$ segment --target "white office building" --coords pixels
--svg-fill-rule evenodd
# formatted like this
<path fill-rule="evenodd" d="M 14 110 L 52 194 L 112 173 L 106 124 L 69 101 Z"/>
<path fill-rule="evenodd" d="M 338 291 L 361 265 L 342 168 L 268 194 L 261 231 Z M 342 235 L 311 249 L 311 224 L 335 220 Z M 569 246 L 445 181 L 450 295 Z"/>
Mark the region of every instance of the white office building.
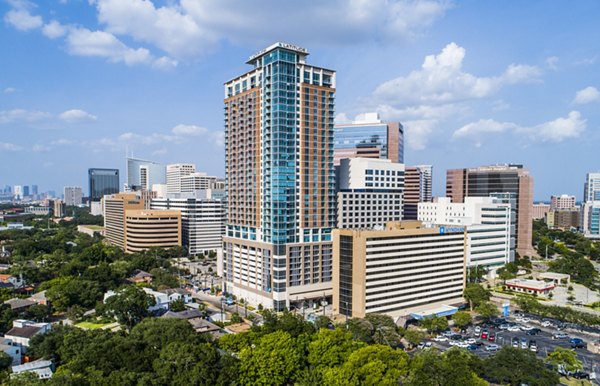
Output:
<path fill-rule="evenodd" d="M 600 172 L 596 172 L 594 173 L 587 173 L 586 177 L 586 181 L 584 185 L 584 197 L 583 202 L 594 201 L 600 201 Z"/>
<path fill-rule="evenodd" d="M 180 163 L 176 164 L 170 164 L 166 166 L 167 190 L 167 194 L 173 194 L 182 192 L 182 178 L 196 172 L 196 168 L 194 164 L 186 163 Z"/>
<path fill-rule="evenodd" d="M 360 158 L 350 158 L 340 160 L 340 164 L 336 169 L 336 176 L 338 184 L 337 205 L 337 218 L 338 228 L 372 228 L 378 226 L 382 227 L 388 222 L 401 221 L 403 216 L 404 164 L 394 163 L 388 159 Z"/>
<path fill-rule="evenodd" d="M 465 197 L 465 203 L 452 203 L 449 197 L 440 197 L 429 203 L 418 203 L 418 219 L 426 224 L 439 226 L 443 229 L 458 228 L 466 228 L 467 234 L 467 267 L 485 267 L 493 270 L 506 264 L 514 259 L 514 240 L 512 236 L 512 214 L 510 204 L 499 203 L 497 199 L 490 197 Z"/>
<path fill-rule="evenodd" d="M 181 193 L 191 193 L 200 190 L 212 189 L 214 185 L 218 178 L 214 176 L 208 176 L 207 173 L 201 172 L 194 172 L 182 177 L 181 180 Z"/>
<path fill-rule="evenodd" d="M 581 217 L 582 221 L 581 228 L 583 232 L 585 237 L 590 238 L 596 239 L 600 239 L 600 201 L 589 201 L 583 204 Z"/>
<path fill-rule="evenodd" d="M 152 200 L 151 209 L 172 210 L 178 210 L 181 212 L 182 234 L 182 245 L 186 247 L 190 255 L 195 255 L 217 249 L 222 247 L 222 237 L 225 233 L 226 215 L 226 206 L 225 201 L 208 198 L 158 198 Z"/>
<path fill-rule="evenodd" d="M 150 191 L 153 184 L 166 184 L 166 170 L 164 165 L 152 161 L 128 157 L 127 160 L 127 183 L 126 190 L 131 191 L 143 190 Z"/>
<path fill-rule="evenodd" d="M 81 187 L 70 187 L 66 186 L 68 187 L 64 187 L 64 201 L 66 206 L 78 206 L 82 204 L 82 198 L 83 196 Z"/>

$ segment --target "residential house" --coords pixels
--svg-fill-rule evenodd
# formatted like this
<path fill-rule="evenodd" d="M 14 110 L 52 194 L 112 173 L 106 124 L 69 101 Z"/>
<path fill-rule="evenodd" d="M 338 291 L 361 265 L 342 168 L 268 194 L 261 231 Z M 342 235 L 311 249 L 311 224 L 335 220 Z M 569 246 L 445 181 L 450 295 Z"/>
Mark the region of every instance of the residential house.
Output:
<path fill-rule="evenodd" d="M 153 279 L 153 275 L 147 272 L 140 270 L 135 270 L 132 276 L 127 279 L 130 282 L 135 284 L 140 283 L 151 283 Z"/>
<path fill-rule="evenodd" d="M 167 289 L 159 291 L 167 295 L 169 299 L 169 303 L 170 303 L 176 300 L 183 300 L 184 304 L 188 304 L 192 301 L 192 297 L 191 293 L 183 289 L 179 288 L 170 288 L 172 289 Z"/>
<path fill-rule="evenodd" d="M 50 305 L 50 301 L 49 300 L 46 296 L 46 292 L 45 290 L 34 294 L 28 298 L 26 299 L 41 305 L 49 306 Z"/>
<path fill-rule="evenodd" d="M 11 284 L 15 288 L 20 288 L 25 284 L 23 280 L 19 278 L 9 274 L 0 274 L 0 283 L 5 284 Z"/>
<path fill-rule="evenodd" d="M 19 319 L 13 321 L 13 327 L 4 336 L 5 340 L 9 340 L 12 344 L 21 347 L 22 353 L 26 352 L 26 349 L 29 345 L 31 338 L 38 334 L 43 334 L 49 332 L 51 329 L 51 323 L 36 323 L 32 321 Z"/>
<path fill-rule="evenodd" d="M 54 370 L 54 365 L 52 361 L 48 360 L 43 360 L 38 360 L 15 366 L 12 366 L 12 374 L 18 374 L 28 372 L 32 372 L 36 374 L 39 379 L 48 379 L 52 377 Z"/>
<path fill-rule="evenodd" d="M 0 343 L 0 350 L 11 357 L 12 361 L 11 365 L 13 366 L 21 364 L 22 354 L 22 349 L 19 345 L 15 345 L 12 341 L 7 339 L 3 339 L 2 343 Z"/>
<path fill-rule="evenodd" d="M 17 313 L 22 314 L 27 311 L 28 308 L 37 303 L 35 302 L 30 300 L 24 299 L 14 298 L 6 301 L 3 303 L 10 305 L 11 309 Z"/>
<path fill-rule="evenodd" d="M 184 310 L 186 311 L 176 312 L 168 311 L 161 317 L 166 318 L 175 318 L 185 320 L 187 320 L 198 333 L 210 333 L 219 331 L 222 328 L 208 321 L 203 318 L 203 312 L 196 310 Z"/>

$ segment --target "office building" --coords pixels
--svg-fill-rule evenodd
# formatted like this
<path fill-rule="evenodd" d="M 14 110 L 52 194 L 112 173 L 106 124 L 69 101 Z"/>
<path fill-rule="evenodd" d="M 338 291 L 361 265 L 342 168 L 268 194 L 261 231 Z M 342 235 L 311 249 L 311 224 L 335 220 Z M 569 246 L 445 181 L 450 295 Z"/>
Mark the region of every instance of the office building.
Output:
<path fill-rule="evenodd" d="M 53 216 L 56 218 L 61 218 L 65 216 L 65 202 L 59 199 L 57 199 L 53 201 Z"/>
<path fill-rule="evenodd" d="M 467 234 L 467 266 L 471 268 L 478 267 L 484 267 L 489 270 L 495 270 L 514 260 L 514 234 L 511 233 L 514 228 L 511 217 L 512 211 L 510 203 L 501 203 L 498 199 L 490 197 L 466 197 L 464 203 L 452 203 L 449 197 L 438 197 L 431 203 L 418 203 L 418 220 L 430 226 L 451 227 L 465 227 Z"/>
<path fill-rule="evenodd" d="M 404 185 L 404 164 L 394 163 L 387 159 L 353 158 L 346 158 L 341 160 L 340 165 L 336 167 L 336 177 L 338 181 L 337 218 L 337 228 L 372 228 L 376 226 L 383 226 L 388 222 L 402 221 L 402 200 Z"/>
<path fill-rule="evenodd" d="M 405 172 L 404 206 L 403 210 L 404 214 L 403 220 L 417 220 L 418 203 L 422 202 L 432 202 L 432 165 L 419 165 L 417 166 L 407 166 Z"/>
<path fill-rule="evenodd" d="M 448 228 L 444 230 L 438 227 L 425 228 L 418 220 L 387 224 L 385 229 L 379 230 L 334 229 L 334 280 L 333 313 L 350 317 L 363 317 L 369 313 L 382 313 L 395 317 L 442 306 L 453 306 L 465 303 L 462 295 L 465 287 L 466 239 L 464 228 Z"/>
<path fill-rule="evenodd" d="M 551 207 L 549 204 L 543 203 L 534 203 L 532 207 L 532 218 L 535 220 L 541 220 L 545 219 L 547 213 L 550 211 Z"/>
<path fill-rule="evenodd" d="M 151 161 L 128 157 L 127 158 L 127 189 L 131 191 L 146 190 L 150 190 L 153 184 L 166 184 L 166 170 L 164 165 Z"/>
<path fill-rule="evenodd" d="M 356 120 L 349 124 L 339 124 L 334 126 L 334 163 L 337 167 L 341 159 L 358 157 L 365 158 L 374 158 L 389 159 L 393 162 L 398 163 L 404 163 L 404 130 L 402 125 L 398 122 L 393 122 L 385 123 L 380 120 L 378 113 L 367 113 L 359 116 Z"/>
<path fill-rule="evenodd" d="M 20 185 L 15 185 L 13 189 L 13 195 L 15 199 L 15 200 L 19 200 L 23 199 L 23 187 Z"/>
<path fill-rule="evenodd" d="M 37 196 L 39 193 L 38 185 L 35 185 L 35 184 L 31 186 L 31 193 L 33 196 Z"/>
<path fill-rule="evenodd" d="M 73 187 L 66 186 L 64 189 L 64 201 L 66 206 L 78 206 L 82 204 L 83 193 L 82 192 L 82 188 L 74 186 Z"/>
<path fill-rule="evenodd" d="M 578 207 L 567 209 L 562 209 L 549 212 L 546 215 L 546 223 L 549 228 L 555 228 L 567 230 L 575 228 L 576 229 L 581 226 L 581 213 Z"/>
<path fill-rule="evenodd" d="M 151 188 L 151 191 L 155 193 L 157 199 L 158 198 L 167 198 L 167 185 L 165 184 L 153 184 Z"/>
<path fill-rule="evenodd" d="M 135 193 L 120 193 L 103 197 L 104 205 L 104 217 L 105 237 L 110 243 L 119 247 L 125 250 L 126 246 L 125 235 L 125 212 L 128 210 L 140 210 L 145 209 L 145 202 Z"/>
<path fill-rule="evenodd" d="M 184 163 L 177 164 L 173 164 L 167 165 L 166 170 L 166 174 L 167 194 L 177 194 L 182 192 L 182 179 L 183 177 L 196 172 L 196 168 L 194 164 Z"/>
<path fill-rule="evenodd" d="M 139 252 L 154 247 L 168 248 L 177 246 L 181 246 L 181 212 L 177 210 L 149 210 L 127 209 L 125 212 L 124 249 L 126 253 L 132 253 Z"/>
<path fill-rule="evenodd" d="M 196 191 L 201 190 L 211 189 L 214 185 L 218 178 L 213 176 L 209 176 L 203 172 L 195 172 L 181 178 L 181 189 L 180 193 L 192 193 Z"/>
<path fill-rule="evenodd" d="M 24 199 L 26 197 L 30 197 L 30 189 L 28 185 L 24 185 L 26 186 L 23 186 L 23 195 Z"/>
<path fill-rule="evenodd" d="M 585 237 L 589 238 L 600 239 L 600 201 L 588 201 L 583 205 L 581 218 L 582 220 L 581 227 Z"/>
<path fill-rule="evenodd" d="M 307 50 L 290 44 L 276 43 L 252 56 L 247 62 L 253 69 L 225 83 L 225 113 L 226 179 L 228 200 L 227 217 L 227 234 L 224 238 L 224 270 L 226 291 L 251 302 L 281 310 L 293 301 L 321 299 L 332 295 L 331 250 L 331 232 L 336 220 L 335 185 L 333 162 L 333 132 L 335 85 L 335 71 L 306 64 Z"/>
<path fill-rule="evenodd" d="M 465 197 L 471 196 L 475 197 L 504 196 L 507 200 L 514 201 L 514 205 L 516 236 L 516 250 L 521 256 L 534 254 L 532 243 L 532 217 L 533 195 L 533 178 L 522 165 L 503 165 L 485 166 L 477 168 L 447 170 L 446 196 L 451 198 L 452 202 L 459 203 L 464 202 Z"/>
<path fill-rule="evenodd" d="M 583 202 L 594 201 L 600 201 L 600 172 L 593 173 L 586 173 L 586 181 L 584 185 L 584 195 Z"/>
<path fill-rule="evenodd" d="M 91 168 L 88 171 L 89 195 L 89 202 L 100 202 L 103 196 L 118 193 L 120 189 L 119 169 Z"/>
<path fill-rule="evenodd" d="M 187 250 L 190 255 L 196 255 L 210 251 L 215 251 L 222 247 L 222 238 L 225 234 L 226 214 L 226 202 L 218 199 L 204 198 L 158 198 L 152 200 L 151 209 L 168 210 L 177 210 L 181 212 L 182 244 Z"/>
<path fill-rule="evenodd" d="M 551 211 L 574 208 L 576 205 L 576 200 L 575 196 L 563 194 L 559 196 L 551 196 Z"/>

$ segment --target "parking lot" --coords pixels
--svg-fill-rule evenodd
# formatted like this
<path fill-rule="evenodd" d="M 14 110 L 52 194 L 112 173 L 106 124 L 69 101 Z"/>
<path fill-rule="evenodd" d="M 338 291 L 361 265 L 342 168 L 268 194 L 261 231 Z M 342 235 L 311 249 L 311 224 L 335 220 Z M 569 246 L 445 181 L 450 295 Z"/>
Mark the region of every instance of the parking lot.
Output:
<path fill-rule="evenodd" d="M 541 359 L 545 359 L 548 353 L 552 351 L 557 347 L 572 348 L 570 342 L 571 338 L 581 338 L 585 343 L 599 339 L 600 331 L 594 336 L 587 332 L 576 333 L 570 330 L 560 329 L 556 326 L 542 326 L 542 320 L 530 316 L 525 319 L 515 316 L 505 318 L 507 322 L 497 325 L 480 325 L 480 331 L 487 331 L 488 339 L 481 338 L 481 332 L 477 333 L 475 327 L 469 327 L 459 340 L 457 336 L 441 342 L 430 339 L 431 345 L 443 351 L 451 347 L 451 342 L 464 342 L 468 339 L 473 339 L 479 347 L 470 346 L 470 351 L 474 354 L 484 358 L 494 355 L 496 351 L 489 351 L 488 346 L 496 345 L 500 347 L 513 345 L 514 337 L 518 342 L 518 347 L 522 348 L 521 340 L 525 341 L 526 349 L 530 351 L 530 341 L 535 341 L 537 348 L 537 356 Z M 600 355 L 592 353 L 584 347 L 575 349 L 584 366 L 584 370 L 589 373 L 596 371 L 600 372 Z M 528 335 L 526 329 L 533 328 L 540 330 L 534 335 Z M 558 339 L 553 339 L 553 335 L 564 332 L 568 336 Z M 494 334 L 494 340 L 490 341 L 490 334 Z M 507 325 L 512 326 L 511 331 L 507 329 Z"/>

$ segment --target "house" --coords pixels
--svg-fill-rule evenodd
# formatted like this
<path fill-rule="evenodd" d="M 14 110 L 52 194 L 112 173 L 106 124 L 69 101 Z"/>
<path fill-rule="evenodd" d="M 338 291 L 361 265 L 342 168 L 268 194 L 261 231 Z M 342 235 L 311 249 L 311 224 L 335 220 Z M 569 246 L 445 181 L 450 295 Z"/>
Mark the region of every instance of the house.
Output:
<path fill-rule="evenodd" d="M 154 311 L 163 310 L 167 311 L 169 308 L 170 300 L 167 294 L 161 292 L 155 291 L 149 288 L 142 288 L 145 292 L 155 298 L 155 305 L 149 308 L 149 311 L 154 312 Z"/>
<path fill-rule="evenodd" d="M 176 300 L 183 300 L 184 304 L 189 304 L 192 300 L 192 294 L 187 291 L 183 289 L 179 288 L 170 288 L 172 289 L 167 289 L 158 291 L 167 295 L 169 299 L 169 303 L 170 303 Z"/>
<path fill-rule="evenodd" d="M 23 280 L 19 278 L 9 274 L 0 274 L 0 283 L 7 284 L 11 284 L 15 288 L 19 288 L 23 286 L 25 284 Z"/>
<path fill-rule="evenodd" d="M 14 298 L 6 301 L 3 303 L 10 305 L 11 309 L 17 313 L 21 314 L 25 312 L 30 307 L 35 304 L 37 303 L 35 302 L 30 300 L 24 299 Z"/>
<path fill-rule="evenodd" d="M 5 340 L 10 341 L 12 345 L 18 346 L 22 348 L 22 353 L 24 353 L 29 345 L 31 338 L 38 334 L 43 334 L 49 332 L 51 329 L 51 323 L 36 323 L 28 320 L 18 319 L 13 321 L 13 327 L 4 336 Z"/>
<path fill-rule="evenodd" d="M 48 306 L 50 305 L 50 302 L 46 296 L 46 292 L 45 290 L 34 294 L 28 298 L 27 299 L 27 300 L 32 301 L 38 304 Z"/>
<path fill-rule="evenodd" d="M 7 339 L 3 339 L 0 345 L 0 350 L 11 357 L 12 361 L 11 365 L 13 366 L 21 364 L 22 352 L 22 348 L 18 345 L 13 344 L 13 342 Z"/>
<path fill-rule="evenodd" d="M 15 366 L 12 366 L 12 374 L 18 374 L 28 372 L 32 372 L 36 374 L 39 379 L 48 379 L 52 377 L 54 370 L 54 365 L 52 361 L 40 359 L 38 360 Z"/>
<path fill-rule="evenodd" d="M 196 332 L 201 333 L 210 333 L 219 331 L 222 328 L 202 318 L 203 314 L 200 310 L 186 310 L 184 311 L 176 312 L 168 311 L 161 317 L 166 318 L 174 318 L 186 320 L 192 325 Z"/>
<path fill-rule="evenodd" d="M 127 281 L 128 281 L 135 284 L 140 283 L 151 283 L 153 279 L 153 275 L 147 272 L 140 270 L 135 270 L 132 276 L 127 279 Z"/>

